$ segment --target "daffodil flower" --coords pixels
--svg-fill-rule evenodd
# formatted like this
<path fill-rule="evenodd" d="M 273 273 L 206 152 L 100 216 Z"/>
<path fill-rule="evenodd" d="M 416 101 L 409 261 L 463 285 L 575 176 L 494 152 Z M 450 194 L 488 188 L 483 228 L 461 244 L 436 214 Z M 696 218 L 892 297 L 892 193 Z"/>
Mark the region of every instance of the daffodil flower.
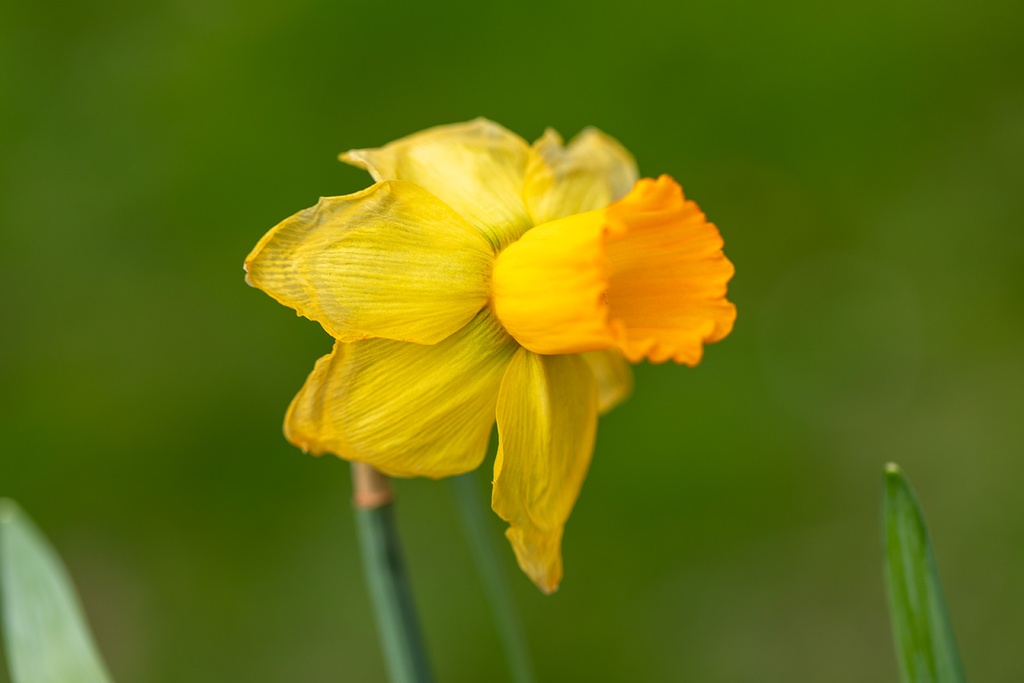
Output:
<path fill-rule="evenodd" d="M 699 363 L 704 343 L 720 340 L 731 331 L 736 311 L 725 295 L 734 266 L 724 257 L 719 232 L 669 176 L 639 180 L 635 160 L 617 141 L 594 129 L 586 129 L 567 145 L 550 129 L 533 145 L 491 121 L 480 120 L 426 130 L 376 149 L 353 150 L 340 158 L 369 171 L 376 183 L 359 193 L 321 199 L 318 204 L 281 222 L 262 238 L 246 260 L 247 281 L 321 326 L 337 340 L 331 353 L 319 360 L 286 414 L 286 438 L 307 451 L 368 463 L 388 475 L 442 477 L 468 472 L 482 463 L 495 419 L 500 443 L 494 466 L 492 507 L 510 525 L 506 533 L 522 569 L 545 593 L 556 589 L 562 576 L 561 539 L 591 461 L 598 416 L 627 398 L 633 383 L 628 361 Z"/>

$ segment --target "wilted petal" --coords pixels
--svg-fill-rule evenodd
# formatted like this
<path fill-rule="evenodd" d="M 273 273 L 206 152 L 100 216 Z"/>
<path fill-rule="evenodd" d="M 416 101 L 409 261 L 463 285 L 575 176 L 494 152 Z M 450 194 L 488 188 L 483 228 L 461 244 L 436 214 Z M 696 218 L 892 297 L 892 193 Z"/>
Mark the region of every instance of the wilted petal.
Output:
<path fill-rule="evenodd" d="M 564 147 L 561 136 L 550 128 L 534 143 L 526 173 L 524 196 L 534 223 L 539 224 L 574 214 L 603 208 L 626 195 L 639 177 L 635 160 L 619 142 L 595 128 L 586 128 Z"/>
<path fill-rule="evenodd" d="M 293 443 L 315 454 L 331 453 L 349 460 L 366 462 L 389 475 L 440 477 L 462 473 L 476 468 L 485 456 L 503 372 L 517 347 L 490 312 L 483 311 L 468 325 L 435 345 L 421 345 L 378 339 L 336 345 L 333 352 L 319 361 L 289 409 L 285 424 L 286 437 Z"/>
<path fill-rule="evenodd" d="M 444 203 L 413 183 L 387 180 L 353 195 L 324 198 L 316 205 L 285 220 L 265 235 L 246 260 L 247 280 L 297 312 L 321 323 L 330 334 L 343 342 L 376 337 L 434 344 L 469 322 L 487 302 L 494 253 L 485 238 Z"/>
<path fill-rule="evenodd" d="M 392 142 L 380 148 L 352 150 L 340 156 L 343 161 L 368 170 L 376 180 L 400 179 L 416 183 L 441 199 L 484 234 L 496 250 L 516 239 L 532 225 L 522 198 L 524 176 L 530 149 L 524 139 L 488 119 L 479 118 L 469 122 L 435 127 Z"/>
<path fill-rule="evenodd" d="M 598 391 L 598 408 L 600 414 L 605 414 L 626 400 L 633 391 L 633 373 L 629 363 L 618 349 L 612 350 L 588 352 L 581 354 L 595 375 Z"/>
<path fill-rule="evenodd" d="M 578 496 L 592 457 L 597 417 L 597 390 L 593 373 L 582 358 L 576 355 L 544 356 L 520 348 L 510 363 L 502 381 L 497 406 L 499 448 L 494 468 L 493 509 L 510 524 L 507 534 L 520 566 L 541 590 L 550 593 L 556 589 L 562 576 L 561 541 L 564 525 Z"/>

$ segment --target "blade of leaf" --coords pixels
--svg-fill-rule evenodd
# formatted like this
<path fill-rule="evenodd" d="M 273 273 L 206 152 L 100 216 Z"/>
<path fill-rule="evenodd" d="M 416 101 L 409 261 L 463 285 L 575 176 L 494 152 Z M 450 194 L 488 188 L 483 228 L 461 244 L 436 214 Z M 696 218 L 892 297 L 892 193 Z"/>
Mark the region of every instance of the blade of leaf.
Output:
<path fill-rule="evenodd" d="M 112 683 L 107 670 L 95 646 L 68 575 L 55 551 L 30 520 L 12 500 L 0 499 L 0 596 L 2 600 L 2 621 L 7 658 L 13 683 Z"/>
<path fill-rule="evenodd" d="M 942 594 L 935 561 L 925 524 L 915 497 L 908 483 L 897 465 L 889 464 L 885 468 L 884 520 L 886 571 L 891 623 L 903 683 L 963 683 L 965 679 Z"/>

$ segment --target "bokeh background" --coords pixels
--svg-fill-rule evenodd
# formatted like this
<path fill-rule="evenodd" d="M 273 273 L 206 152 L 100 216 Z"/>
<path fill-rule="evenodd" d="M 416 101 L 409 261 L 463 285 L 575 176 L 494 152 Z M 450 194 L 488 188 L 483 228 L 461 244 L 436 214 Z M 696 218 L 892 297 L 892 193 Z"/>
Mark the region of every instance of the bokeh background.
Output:
<path fill-rule="evenodd" d="M 487 115 L 532 140 L 550 125 L 569 135 L 594 124 L 620 139 L 637 157 L 644 175 L 673 174 L 720 227 L 737 270 L 730 292 L 739 309 L 738 327 L 695 368 L 639 366 L 635 397 L 602 421 L 594 464 L 565 536 L 566 579 L 557 595 L 544 598 L 505 558 L 543 681 L 895 682 L 881 571 L 880 482 L 885 461 L 901 462 L 923 501 L 968 673 L 976 680 L 1024 680 L 1024 495 L 1024 4 L 1015 1 L 693 2 L 354 3 L 323 0 L 179 0 L 42 3 L 7 0 L 0 12 L 0 494 L 16 498 L 50 535 L 71 569 L 117 681 L 181 682 L 382 681 L 384 673 L 354 540 L 347 465 L 304 455 L 284 442 L 280 426 L 287 403 L 331 341 L 321 329 L 244 284 L 241 260 L 267 228 L 319 198 L 362 189 L 369 177 L 335 161 L 340 150 L 377 145 L 429 126 Z M 439 681 L 505 681 L 500 650 L 446 482 L 398 481 L 399 515 L 422 618 Z M 485 502 L 489 460 L 479 475 Z"/>

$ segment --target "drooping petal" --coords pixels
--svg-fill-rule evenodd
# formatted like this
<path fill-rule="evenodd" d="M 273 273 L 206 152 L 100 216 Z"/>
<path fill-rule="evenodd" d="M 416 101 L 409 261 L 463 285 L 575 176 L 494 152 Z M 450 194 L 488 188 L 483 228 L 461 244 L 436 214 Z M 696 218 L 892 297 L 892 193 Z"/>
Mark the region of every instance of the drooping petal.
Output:
<path fill-rule="evenodd" d="M 583 359 L 578 355 L 542 356 L 521 348 L 513 358 L 502 381 L 497 406 L 499 448 L 494 467 L 493 510 L 511 525 L 506 532 L 521 568 L 542 591 L 549 593 L 557 588 L 562 576 L 561 542 L 564 525 L 577 499 L 591 460 L 597 422 L 597 389 L 593 374 Z"/>
<path fill-rule="evenodd" d="M 303 315 L 321 323 L 330 334 L 342 342 L 378 337 L 430 344 L 441 340 L 470 321 L 487 301 L 494 253 L 486 240 L 447 205 L 417 185 L 404 181 L 386 181 L 349 196 L 322 198 L 318 204 L 283 221 L 265 235 L 246 260 L 247 281 Z"/>
<path fill-rule="evenodd" d="M 574 214 L 603 208 L 626 195 L 639 177 L 635 160 L 629 152 L 616 140 L 594 128 L 586 128 L 565 146 L 560 135 L 552 129 L 548 129 L 543 136 L 534 143 L 527 169 L 523 194 L 534 223 L 539 224 Z"/>
<path fill-rule="evenodd" d="M 491 306 L 510 334 L 524 347 L 541 354 L 575 353 L 617 348 L 632 362 L 673 360 L 694 366 L 700 361 L 704 344 L 722 339 L 731 330 L 737 313 L 733 304 L 726 299 L 727 284 L 735 269 L 722 252 L 723 241 L 718 231 L 693 202 L 684 199 L 681 187 L 667 176 L 639 181 L 626 197 L 603 210 L 577 214 L 537 226 L 498 255 L 492 275 Z"/>
<path fill-rule="evenodd" d="M 420 345 L 380 339 L 336 345 L 333 352 L 320 360 L 289 408 L 285 423 L 286 437 L 294 444 L 315 454 L 332 453 L 345 459 L 367 462 L 388 475 L 442 477 L 466 472 L 478 466 L 485 455 L 494 417 L 498 391 L 505 368 L 517 347 L 490 312 L 485 310 L 460 330 L 435 345 Z"/>
<path fill-rule="evenodd" d="M 612 350 L 588 352 L 581 354 L 595 376 L 598 390 L 598 408 L 601 415 L 605 414 L 626 400 L 633 391 L 633 375 L 631 367 L 621 352 L 616 349 Z"/>
<path fill-rule="evenodd" d="M 352 150 L 340 156 L 341 160 L 369 171 L 375 180 L 399 179 L 414 182 L 441 199 L 484 234 L 496 250 L 512 242 L 532 226 L 522 198 L 524 176 L 530 148 L 523 139 L 499 125 L 486 119 L 479 118 L 469 122 L 435 127 L 392 142 L 380 148 Z"/>

